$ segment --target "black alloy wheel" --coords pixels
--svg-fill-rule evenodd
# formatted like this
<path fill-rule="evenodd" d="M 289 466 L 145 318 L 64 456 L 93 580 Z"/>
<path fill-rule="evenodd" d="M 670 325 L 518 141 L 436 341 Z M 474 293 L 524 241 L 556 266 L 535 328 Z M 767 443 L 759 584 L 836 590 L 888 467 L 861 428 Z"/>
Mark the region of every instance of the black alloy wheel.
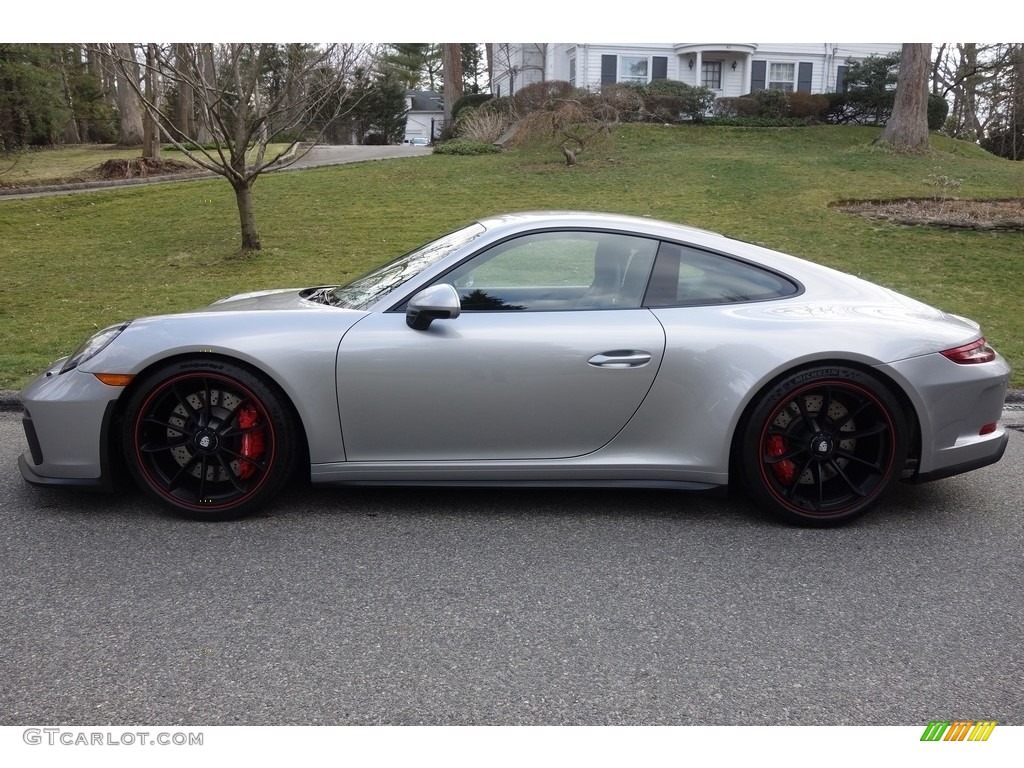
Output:
<path fill-rule="evenodd" d="M 225 362 L 204 359 L 180 361 L 156 372 L 132 395 L 125 413 L 123 443 L 130 470 L 141 487 L 152 495 L 187 516 L 208 519 L 236 518 L 252 513 L 277 492 L 291 475 L 296 455 L 295 426 L 281 396 L 259 376 L 242 367 Z"/>
<path fill-rule="evenodd" d="M 906 423 L 900 406 L 886 387 L 874 377 L 855 369 L 823 366 L 791 374 L 773 387 L 754 407 L 744 431 L 742 474 L 753 498 L 787 521 L 808 525 L 829 525 L 845 522 L 859 515 L 885 495 L 902 473 L 907 451 Z"/>

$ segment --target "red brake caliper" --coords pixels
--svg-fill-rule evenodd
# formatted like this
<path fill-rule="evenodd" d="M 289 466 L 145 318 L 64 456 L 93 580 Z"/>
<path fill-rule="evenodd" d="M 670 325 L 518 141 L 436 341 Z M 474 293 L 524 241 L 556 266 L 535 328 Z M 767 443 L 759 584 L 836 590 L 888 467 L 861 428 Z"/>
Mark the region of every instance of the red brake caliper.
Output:
<path fill-rule="evenodd" d="M 779 481 L 786 485 L 792 484 L 795 474 L 795 465 L 790 460 L 786 459 L 772 464 L 772 469 Z M 784 455 L 786 451 L 786 443 L 782 436 L 778 435 L 773 435 L 768 438 L 766 445 L 767 452 L 770 457 L 775 458 Z"/>
<path fill-rule="evenodd" d="M 248 432 L 241 437 L 240 454 L 248 459 L 257 460 L 265 453 L 265 442 L 264 429 Z M 239 408 L 238 423 L 239 429 L 248 430 L 259 422 L 259 414 L 255 406 L 251 403 L 245 403 Z M 239 461 L 238 473 L 241 479 L 249 479 L 257 470 L 256 464 L 245 461 Z"/>

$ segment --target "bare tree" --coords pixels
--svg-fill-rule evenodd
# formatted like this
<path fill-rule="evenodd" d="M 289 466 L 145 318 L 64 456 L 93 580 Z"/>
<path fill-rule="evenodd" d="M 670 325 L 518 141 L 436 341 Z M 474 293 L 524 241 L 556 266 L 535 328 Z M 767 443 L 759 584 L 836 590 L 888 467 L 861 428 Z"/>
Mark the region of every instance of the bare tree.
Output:
<path fill-rule="evenodd" d="M 990 152 L 1019 160 L 1024 153 L 1024 144 L 1021 139 L 1024 134 L 1024 91 L 1021 86 L 1024 76 L 1024 46 L 1020 44 L 993 44 L 960 43 L 940 47 L 933 74 L 933 91 L 952 103 L 945 131 L 955 137 L 978 142 Z"/>
<path fill-rule="evenodd" d="M 85 50 L 88 72 L 99 85 L 102 93 L 103 104 L 112 111 L 116 108 L 116 88 L 112 69 L 106 51 L 106 45 L 97 43 L 85 43 Z"/>
<path fill-rule="evenodd" d="M 216 55 L 211 44 L 186 43 L 168 47 L 155 47 L 155 63 L 146 62 L 147 70 L 158 74 L 167 83 L 191 92 L 196 108 L 195 119 L 200 137 L 209 136 L 208 143 L 196 144 L 186 129 L 137 86 L 139 81 L 128 76 L 137 64 L 134 54 L 119 48 L 118 67 L 127 81 L 135 83 L 135 94 L 168 141 L 200 166 L 226 178 L 234 189 L 241 226 L 241 246 L 244 251 L 260 250 L 261 245 L 250 191 L 260 174 L 286 167 L 304 155 L 331 123 L 355 105 L 347 97 L 364 48 L 356 45 L 302 46 L 279 46 L 272 44 L 239 43 L 216 46 Z M 267 147 L 276 137 L 283 135 L 288 145 L 281 156 L 267 157 Z M 303 137 L 313 139 L 303 151 L 298 144 Z"/>
<path fill-rule="evenodd" d="M 583 100 L 566 99 L 559 102 L 551 114 L 552 126 L 568 166 L 576 165 L 579 154 L 601 137 L 606 138 L 610 137 L 614 126 L 618 121 L 618 114 L 614 107 L 598 97 L 588 97 Z"/>
<path fill-rule="evenodd" d="M 443 78 L 442 65 L 441 44 L 434 44 L 428 44 L 430 48 L 423 62 L 423 73 L 426 90 L 433 92 L 439 91 L 439 84 Z"/>
<path fill-rule="evenodd" d="M 571 89 L 568 84 L 555 81 L 531 84 L 518 95 L 529 94 L 534 97 L 528 111 L 518 115 L 519 125 L 515 142 L 550 142 L 561 151 L 568 166 L 576 165 L 581 153 L 591 147 L 600 146 L 612 137 L 613 130 L 620 120 L 619 107 L 603 94 Z"/>
<path fill-rule="evenodd" d="M 65 144 L 77 144 L 81 142 L 81 136 L 75 116 L 75 100 L 68 70 L 70 66 L 77 69 L 80 64 L 80 52 L 77 46 L 71 45 L 66 47 L 53 45 L 54 61 L 59 72 L 62 94 L 67 108 L 68 116 L 60 141 Z"/>
<path fill-rule="evenodd" d="M 952 136 L 974 141 L 983 138 L 991 113 L 993 87 L 1004 64 L 1003 46 L 972 43 L 944 44 L 939 45 L 933 66 L 932 83 L 932 93 L 939 95 L 951 102 L 947 131 Z"/>
<path fill-rule="evenodd" d="M 1003 157 L 1018 161 L 1024 159 L 1024 45 L 1017 43 L 996 45 L 995 58 L 999 64 L 986 90 L 986 100 L 988 109 L 985 136 L 980 142 L 985 149 Z"/>
<path fill-rule="evenodd" d="M 875 143 L 887 143 L 896 148 L 914 150 L 927 149 L 930 145 L 927 114 L 928 106 L 929 82 L 932 70 L 931 63 L 931 43 L 903 43 L 893 110 L 883 132 Z"/>
<path fill-rule="evenodd" d="M 501 43 L 489 52 L 490 60 L 491 80 L 508 77 L 508 93 L 503 95 L 512 96 L 519 89 L 531 83 L 545 80 L 545 64 L 549 45 L 544 43 L 516 44 Z"/>

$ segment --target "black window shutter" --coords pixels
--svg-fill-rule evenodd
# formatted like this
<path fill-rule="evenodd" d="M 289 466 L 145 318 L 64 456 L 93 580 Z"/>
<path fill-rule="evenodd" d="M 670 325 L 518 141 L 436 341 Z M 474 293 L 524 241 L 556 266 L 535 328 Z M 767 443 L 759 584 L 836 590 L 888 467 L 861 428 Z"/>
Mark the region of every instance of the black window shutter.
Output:
<path fill-rule="evenodd" d="M 667 65 L 668 57 L 660 56 L 654 56 L 652 64 L 652 80 L 667 79 Z"/>
<path fill-rule="evenodd" d="M 617 57 L 614 55 L 602 55 L 601 60 L 601 84 L 615 83 L 617 80 Z"/>
<path fill-rule="evenodd" d="M 835 91 L 838 93 L 844 93 L 846 90 L 846 78 L 848 70 L 848 66 L 840 65 L 837 71 L 836 84 Z"/>
<path fill-rule="evenodd" d="M 766 68 L 767 62 L 763 61 L 752 61 L 752 68 L 751 91 L 765 90 L 766 85 Z"/>
<path fill-rule="evenodd" d="M 812 84 L 813 66 L 813 62 L 800 62 L 798 69 L 797 91 L 805 93 L 810 93 Z"/>

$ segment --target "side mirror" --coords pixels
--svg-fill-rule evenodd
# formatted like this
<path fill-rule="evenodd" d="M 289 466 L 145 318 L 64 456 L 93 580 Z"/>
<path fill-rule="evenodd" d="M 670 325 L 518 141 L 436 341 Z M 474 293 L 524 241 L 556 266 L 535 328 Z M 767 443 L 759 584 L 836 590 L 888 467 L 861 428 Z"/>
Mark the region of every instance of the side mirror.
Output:
<path fill-rule="evenodd" d="M 408 326 L 416 330 L 426 330 L 435 319 L 453 319 L 458 317 L 461 311 L 461 302 L 457 291 L 452 285 L 445 283 L 440 283 L 425 289 L 414 295 L 407 305 L 406 316 L 406 322 Z"/>

